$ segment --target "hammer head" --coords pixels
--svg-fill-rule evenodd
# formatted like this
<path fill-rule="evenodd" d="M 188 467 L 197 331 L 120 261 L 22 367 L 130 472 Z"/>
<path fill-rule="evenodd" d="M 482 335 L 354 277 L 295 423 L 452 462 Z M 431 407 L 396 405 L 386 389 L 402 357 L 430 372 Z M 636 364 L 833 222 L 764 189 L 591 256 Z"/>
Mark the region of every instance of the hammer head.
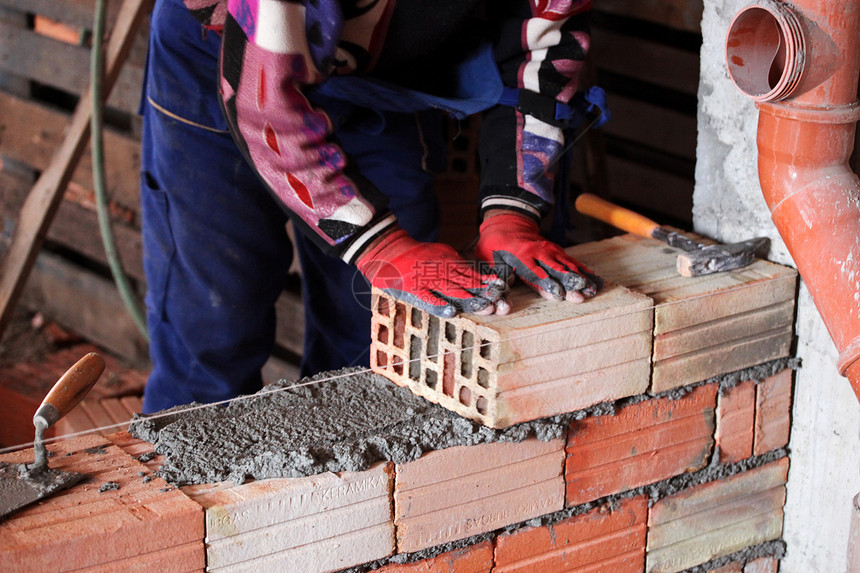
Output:
<path fill-rule="evenodd" d="M 677 270 L 681 276 L 692 277 L 733 270 L 747 266 L 753 262 L 756 257 L 765 258 L 770 246 L 770 239 L 766 237 L 762 237 L 725 245 L 716 244 L 680 254 L 677 259 Z"/>

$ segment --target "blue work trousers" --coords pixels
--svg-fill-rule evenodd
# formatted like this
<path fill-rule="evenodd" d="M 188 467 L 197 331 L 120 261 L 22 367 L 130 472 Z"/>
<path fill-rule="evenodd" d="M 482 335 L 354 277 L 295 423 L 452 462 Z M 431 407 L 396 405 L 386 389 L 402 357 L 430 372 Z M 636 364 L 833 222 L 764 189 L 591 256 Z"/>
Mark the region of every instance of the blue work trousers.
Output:
<path fill-rule="evenodd" d="M 144 117 L 141 198 L 147 316 L 153 370 L 145 387 L 143 411 L 147 413 L 190 402 L 210 403 L 257 391 L 262 385 L 260 370 L 273 349 L 275 333 L 275 302 L 285 287 L 294 249 L 285 231 L 288 216 L 244 159 L 228 131 L 217 100 L 219 35 L 204 31 L 179 0 L 158 0 L 153 11 L 142 112 Z M 427 161 L 442 154 L 441 118 L 433 112 L 414 114 L 382 113 L 352 107 L 341 100 L 335 107 L 335 134 L 351 160 L 387 197 L 402 226 L 417 240 L 434 241 L 438 237 L 439 215 Z M 367 365 L 370 336 L 369 288 L 355 268 L 325 254 L 300 234 L 295 240 L 302 271 L 302 291 L 305 310 L 305 340 L 301 369 L 304 376 L 352 365 Z M 327 96 L 316 102 L 325 107 Z"/>

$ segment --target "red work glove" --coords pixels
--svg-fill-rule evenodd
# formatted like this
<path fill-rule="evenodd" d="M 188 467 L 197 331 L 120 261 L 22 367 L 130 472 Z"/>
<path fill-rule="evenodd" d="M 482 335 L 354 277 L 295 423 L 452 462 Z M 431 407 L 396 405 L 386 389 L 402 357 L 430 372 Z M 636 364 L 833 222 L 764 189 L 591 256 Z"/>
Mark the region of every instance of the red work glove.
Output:
<path fill-rule="evenodd" d="M 362 255 L 356 264 L 360 272 L 375 286 L 391 296 L 437 316 L 449 318 L 462 311 L 479 314 L 504 313 L 509 307 L 501 297 L 505 284 L 492 274 L 483 274 L 478 271 L 477 266 L 462 259 L 452 247 L 437 243 L 423 243 L 410 238 L 405 230 L 399 229 L 388 235 Z"/>
<path fill-rule="evenodd" d="M 566 300 L 580 302 L 594 295 L 602 283 L 601 279 L 583 264 L 568 256 L 560 246 L 541 237 L 537 223 L 527 216 L 506 212 L 486 217 L 480 228 L 480 237 L 476 247 L 476 256 L 481 260 L 491 263 L 497 275 L 509 281 L 515 273 L 546 299 Z"/>

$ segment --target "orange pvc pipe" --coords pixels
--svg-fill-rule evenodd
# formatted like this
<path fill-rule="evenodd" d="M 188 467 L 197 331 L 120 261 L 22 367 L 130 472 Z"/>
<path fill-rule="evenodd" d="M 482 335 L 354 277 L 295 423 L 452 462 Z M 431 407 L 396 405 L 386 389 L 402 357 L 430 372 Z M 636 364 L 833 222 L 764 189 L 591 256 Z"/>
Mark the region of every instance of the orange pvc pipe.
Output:
<path fill-rule="evenodd" d="M 763 0 L 739 13 L 731 25 L 726 43 L 727 63 L 731 77 L 740 90 L 758 102 L 759 113 L 758 136 L 758 164 L 761 187 L 775 224 L 789 251 L 839 352 L 838 369 L 847 377 L 860 401 L 860 180 L 849 166 L 860 109 L 857 94 L 860 65 L 860 0 L 796 0 L 790 3 Z"/>

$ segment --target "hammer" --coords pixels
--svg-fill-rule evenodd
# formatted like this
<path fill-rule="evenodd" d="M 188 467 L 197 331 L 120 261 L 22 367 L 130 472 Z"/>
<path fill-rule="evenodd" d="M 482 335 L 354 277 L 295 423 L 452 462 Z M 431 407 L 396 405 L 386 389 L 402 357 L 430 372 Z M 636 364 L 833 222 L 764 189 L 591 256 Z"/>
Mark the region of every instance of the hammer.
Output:
<path fill-rule="evenodd" d="M 770 247 L 770 238 L 761 237 L 735 243 L 723 245 L 718 244 L 708 245 L 689 238 L 668 228 L 664 227 L 644 216 L 614 204 L 592 194 L 584 193 L 576 198 L 575 206 L 578 211 L 623 230 L 643 237 L 656 239 L 683 251 L 677 258 L 677 271 L 681 276 L 692 277 L 733 270 L 750 265 L 756 257 L 765 257 Z"/>

